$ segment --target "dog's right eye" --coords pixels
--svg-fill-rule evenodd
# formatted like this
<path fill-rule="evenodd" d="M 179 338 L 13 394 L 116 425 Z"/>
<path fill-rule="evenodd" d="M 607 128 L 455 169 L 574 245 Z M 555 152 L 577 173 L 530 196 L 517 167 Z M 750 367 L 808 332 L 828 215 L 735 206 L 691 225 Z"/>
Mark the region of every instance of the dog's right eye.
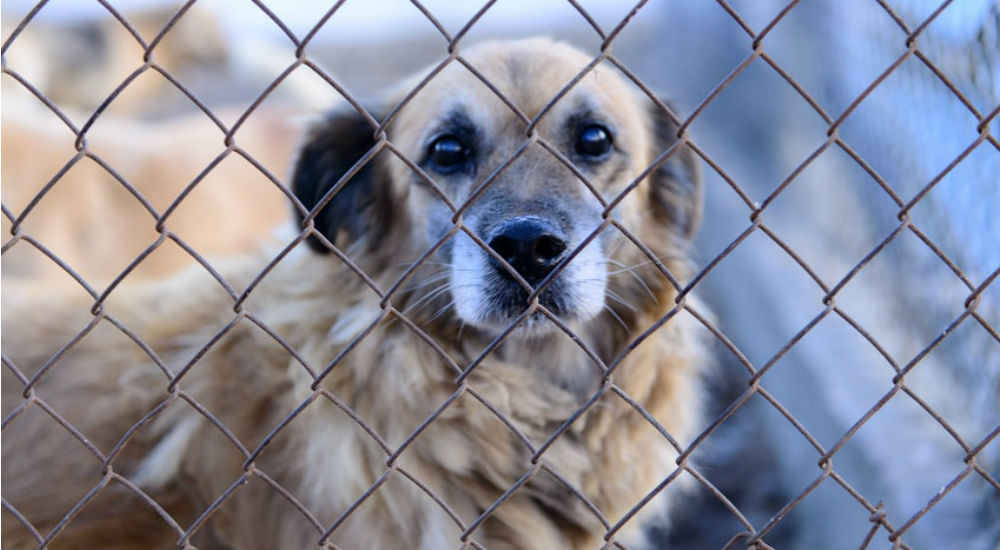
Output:
<path fill-rule="evenodd" d="M 446 173 L 458 170 L 464 166 L 469 162 L 470 154 L 468 147 L 460 140 L 456 136 L 450 135 L 445 135 L 436 139 L 430 146 L 428 153 L 428 158 L 438 170 Z"/>

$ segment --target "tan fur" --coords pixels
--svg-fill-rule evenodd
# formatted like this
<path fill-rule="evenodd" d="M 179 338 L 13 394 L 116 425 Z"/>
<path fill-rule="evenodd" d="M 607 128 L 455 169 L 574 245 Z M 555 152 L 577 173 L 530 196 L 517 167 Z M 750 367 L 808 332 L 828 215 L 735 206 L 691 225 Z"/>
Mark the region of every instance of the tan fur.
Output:
<path fill-rule="evenodd" d="M 104 287 L 114 280 L 133 260 L 158 240 L 157 220 L 113 174 L 89 158 L 82 158 L 64 173 L 24 219 L 19 229 L 46 247 L 94 287 Z M 160 216 L 209 164 L 224 151 L 224 135 L 202 113 L 151 123 L 104 114 L 86 136 L 90 149 L 143 197 Z M 288 217 L 280 190 L 256 167 L 234 152 L 217 164 L 167 217 L 164 226 L 202 256 L 242 253 L 259 248 L 262 242 L 272 239 L 275 228 Z M 18 107 L 5 111 L 2 126 L 2 189 L 4 205 L 19 217 L 34 198 L 74 157 L 74 134 L 49 112 L 16 102 Z M 296 130 L 286 111 L 263 108 L 236 135 L 235 142 L 273 175 L 280 177 L 293 154 L 292 142 Z M 3 254 L 3 276 L 76 285 L 63 269 L 28 242 L 21 240 Z M 130 280 L 174 274 L 195 261 L 189 253 L 169 238 L 130 273 Z M 225 109 L 215 113 L 224 119 L 234 119 L 240 114 Z M 0 222 L 3 234 L 10 235 L 11 222 L 5 215 Z"/>
<path fill-rule="evenodd" d="M 502 415 L 537 449 L 602 387 L 601 372 L 576 341 L 557 329 L 539 337 L 512 335 L 473 369 L 464 386 L 456 385 L 457 371 L 469 365 L 496 336 L 436 311 L 414 305 L 442 267 L 433 256 L 381 307 L 382 298 L 335 255 L 318 255 L 300 246 L 279 262 L 234 313 L 234 298 L 201 268 L 137 291 L 115 292 L 100 314 L 105 318 L 47 371 L 33 393 L 67 419 L 104 454 L 140 419 L 160 403 L 165 407 L 133 436 L 108 471 L 131 480 L 186 528 L 238 480 L 245 480 L 196 532 L 191 542 L 200 547 L 263 548 L 316 548 L 322 533 L 386 472 L 389 478 L 332 532 L 329 541 L 341 548 L 460 548 L 462 527 L 411 478 L 444 501 L 466 528 L 528 472 L 534 476 L 485 518 L 470 540 L 489 548 L 596 548 L 604 544 L 605 527 L 564 482 L 583 494 L 612 525 L 674 471 L 677 452 L 647 419 L 610 388 L 531 464 L 532 452 L 496 414 Z M 10 420 L 3 433 L 4 497 L 45 536 L 102 476 L 100 461 L 30 399 L 26 408 Z M 705 362 L 694 319 L 682 310 L 629 351 L 608 382 L 637 402 L 683 445 L 690 440 L 699 415 L 698 376 Z M 609 288 L 627 307 L 609 299 L 607 310 L 591 320 L 567 320 L 569 327 L 608 364 L 674 307 L 675 290 L 644 252 L 611 228 L 610 256 L 628 270 L 609 266 Z M 429 245 L 425 223 L 433 210 L 430 195 L 412 189 L 413 172 L 387 152 L 376 159 L 388 182 L 394 217 L 383 221 L 381 241 L 369 230 L 343 249 L 386 291 Z M 585 77 L 539 124 L 538 134 L 558 145 L 560 112 L 584 93 L 619 123 L 618 145 L 629 153 L 625 170 L 595 174 L 594 181 L 608 198 L 614 197 L 656 158 L 655 132 L 644 97 L 603 64 Z M 484 44 L 462 54 L 531 117 L 590 60 L 567 46 L 543 40 Z M 42 299 L 5 287 L 3 319 L 4 356 L 28 378 L 93 319 L 89 300 Z M 52 547 L 155 548 L 176 546 L 179 536 L 120 481 L 114 479 L 52 540 Z M 427 123 L 442 99 L 459 96 L 476 105 L 498 159 L 509 152 L 519 122 L 504 104 L 463 67 L 452 63 L 402 109 L 388 131 L 391 142 L 416 163 L 421 158 Z M 687 238 L 670 212 L 682 204 L 654 205 L 662 196 L 647 179 L 621 202 L 615 216 L 682 280 L 688 275 Z M 527 176 L 511 193 L 542 194 L 541 186 L 556 186 L 560 196 L 586 192 L 568 169 L 536 145 L 508 173 Z M 218 268 L 237 295 L 251 283 L 268 257 L 264 255 Z M 190 402 L 212 413 L 250 453 L 300 406 L 304 407 L 270 440 L 248 470 L 244 452 Z M 393 451 L 454 395 L 458 394 L 389 466 L 386 449 L 340 407 L 347 407 Z M 658 498 L 614 537 L 625 542 L 641 540 L 642 522 L 663 516 Z M 4 547 L 37 546 L 11 515 L 4 513 Z M 173 375 L 190 366 L 169 394 L 170 376 L 109 320 L 130 328 Z M 4 415 L 21 405 L 22 384 L 4 369 Z M 271 485 L 272 480 L 300 501 L 320 525 L 319 529 Z M 670 162 L 686 159 L 676 170 L 695 170 L 684 147 Z M 314 375 L 341 357 L 314 392 Z M 280 336 L 281 344 L 257 324 Z"/>
<path fill-rule="evenodd" d="M 145 53 L 144 46 L 116 17 L 92 13 L 78 18 L 58 17 L 47 19 L 44 12 L 20 31 L 5 53 L 8 67 L 61 108 L 80 110 L 88 114 L 102 104 L 117 85 L 142 66 Z M 123 9 L 120 13 L 147 45 L 159 37 L 150 59 L 183 82 L 217 71 L 234 57 L 219 19 L 210 10 L 195 4 L 173 23 L 169 31 L 160 37 L 160 33 L 177 12 L 176 6 Z M 177 88 L 166 79 L 148 73 L 133 80 L 106 108 L 105 112 L 128 117 L 149 113 L 157 107 L 149 100 L 168 101 Z M 11 79 L 3 82 L 4 103 L 17 96 L 39 105 L 31 92 Z M 3 19 L 3 36 L 9 38 L 24 14 L 13 8 Z"/>

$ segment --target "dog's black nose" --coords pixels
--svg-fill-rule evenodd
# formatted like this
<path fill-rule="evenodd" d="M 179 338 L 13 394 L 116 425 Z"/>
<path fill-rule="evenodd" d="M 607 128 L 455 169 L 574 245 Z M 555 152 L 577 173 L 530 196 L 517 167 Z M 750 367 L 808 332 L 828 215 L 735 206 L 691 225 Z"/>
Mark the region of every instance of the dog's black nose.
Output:
<path fill-rule="evenodd" d="M 535 285 L 547 276 L 562 257 L 567 247 L 567 242 L 561 230 L 552 223 L 538 217 L 523 217 L 511 220 L 498 227 L 493 233 L 488 242 L 489 246 L 523 277 L 530 284 Z M 505 266 L 491 256 L 491 262 L 501 273 L 509 274 Z"/>

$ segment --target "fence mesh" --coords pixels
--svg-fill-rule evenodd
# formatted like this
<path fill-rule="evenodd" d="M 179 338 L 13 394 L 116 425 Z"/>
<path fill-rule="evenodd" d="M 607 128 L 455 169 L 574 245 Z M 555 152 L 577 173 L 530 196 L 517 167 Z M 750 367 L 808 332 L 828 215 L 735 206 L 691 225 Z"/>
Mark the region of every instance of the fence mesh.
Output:
<path fill-rule="evenodd" d="M 979 439 L 969 439 L 908 383 L 909 376 L 956 331 L 974 328 L 1000 343 L 1000 335 L 983 307 L 983 298 L 1000 273 L 1000 267 L 984 276 L 969 275 L 932 237 L 913 212 L 958 165 L 975 153 L 1000 153 L 1000 141 L 994 134 L 1000 106 L 981 111 L 921 48 L 921 37 L 953 2 L 945 1 L 918 21 L 908 21 L 887 2 L 872 0 L 899 29 L 898 41 L 906 48 L 841 109 L 826 109 L 768 49 L 768 38 L 799 5 L 793 0 L 763 25 L 752 25 L 729 2 L 716 3 L 751 41 L 744 57 L 687 114 L 674 114 L 613 51 L 614 40 L 644 13 L 646 1 L 640 1 L 614 25 L 601 25 L 579 2 L 568 2 L 600 40 L 592 61 L 534 118 L 528 117 L 463 55 L 467 34 L 496 4 L 486 1 L 459 31 L 452 32 L 417 0 L 410 0 L 439 33 L 447 53 L 383 120 L 375 120 L 346 86 L 312 58 L 311 40 L 344 3 L 333 4 L 308 33 L 296 33 L 261 1 L 248 2 L 245 10 L 258 10 L 283 32 L 294 55 L 286 67 L 230 124 L 158 60 L 157 48 L 194 6 L 194 0 L 184 3 L 152 37 L 145 36 L 111 2 L 97 0 L 142 51 L 137 65 L 80 125 L 16 66 L 8 66 L 7 53 L 47 3 L 42 1 L 5 35 L 3 73 L 44 105 L 75 137 L 75 154 L 19 209 L 4 202 L 2 212 L 10 228 L 2 253 L 32 248 L 69 275 L 90 297 L 92 321 L 33 373 L 22 369 L 4 354 L 3 365 L 20 385 L 21 401 L 5 404 L 4 430 L 17 428 L 19 415 L 38 408 L 80 442 L 101 469 L 91 488 L 54 527 L 38 528 L 18 510 L 18 502 L 3 499 L 5 521 L 19 523 L 42 548 L 54 543 L 76 515 L 109 485 L 118 485 L 156 511 L 184 548 L 245 484 L 255 479 L 288 500 L 312 528 L 318 545 L 332 547 L 337 529 L 389 480 L 402 478 L 423 492 L 455 522 L 463 534 L 455 545 L 481 547 L 475 533 L 493 512 L 536 476 L 551 475 L 590 510 L 603 527 L 606 546 L 624 547 L 615 536 L 654 497 L 682 475 L 691 477 L 740 527 L 729 535 L 725 547 L 771 548 L 768 541 L 784 520 L 823 483 L 836 483 L 867 513 L 871 528 L 856 544 L 861 548 L 882 544 L 909 549 L 908 533 L 969 477 L 986 482 L 994 501 L 1000 492 L 996 468 L 980 458 L 1000 433 L 1000 424 Z M 711 418 L 689 445 L 676 441 L 659 424 L 654 426 L 678 452 L 677 469 L 622 517 L 606 517 L 546 459 L 546 450 L 605 395 L 616 395 L 653 423 L 652 417 L 612 378 L 621 358 L 607 364 L 537 299 L 470 364 L 453 360 L 418 323 L 393 306 L 393 298 L 438 246 L 462 232 L 488 253 L 503 261 L 460 217 L 477 196 L 453 205 L 432 178 L 424 181 L 451 207 L 455 226 L 390 288 L 379 286 L 350 257 L 327 241 L 327 247 L 381 298 L 381 314 L 346 347 L 353 350 L 380 323 L 397 320 L 419 335 L 454 372 L 454 392 L 399 445 L 392 446 L 349 404 L 320 384 L 338 365 L 339 358 L 326 365 L 309 365 L 294 347 L 244 305 L 258 286 L 290 252 L 311 237 L 319 237 L 313 222 L 322 205 L 310 212 L 297 201 L 279 169 L 259 162 L 254 152 L 241 146 L 240 129 L 294 71 L 310 71 L 371 120 L 377 140 L 369 158 L 379 152 L 394 155 L 415 168 L 384 131 L 398 111 L 449 64 L 461 64 L 492 90 L 528 127 L 528 135 L 554 103 L 598 65 L 613 66 L 676 119 L 678 143 L 655 160 L 660 164 L 688 145 L 724 187 L 708 192 L 733 194 L 750 213 L 745 228 L 716 256 L 708 259 L 689 281 L 679 280 L 663 265 L 659 266 L 676 290 L 676 305 L 646 332 L 652 332 L 678 315 L 690 315 L 713 336 L 725 361 L 735 361 L 747 372 L 740 391 Z M 101 152 L 89 147 L 88 135 L 120 95 L 149 73 L 156 73 L 187 98 L 216 129 L 224 150 L 164 206 L 156 205 Z M 826 130 L 822 141 L 760 201 L 687 131 L 748 68 L 762 62 L 808 104 Z M 930 71 L 969 114 L 969 136 L 950 163 L 912 192 L 900 192 L 840 134 L 870 95 L 914 60 Z M 546 441 L 532 441 L 492 403 L 468 383 L 468 375 L 528 317 L 537 312 L 549 318 L 578 343 L 601 366 L 603 384 Z M 232 286 L 216 266 L 171 225 L 177 211 L 197 198 L 197 189 L 230 156 L 246 160 L 304 215 L 303 224 L 246 288 Z M 768 223 L 768 211 L 821 156 L 833 149 L 845 153 L 863 172 L 894 211 L 890 231 L 842 277 L 829 278 Z M 703 307 L 688 298 L 719 265 L 750 238 L 766 238 L 800 267 L 820 292 L 819 311 L 766 361 L 752 361 Z M 185 377 L 204 353 L 242 321 L 253 323 L 297 359 L 314 380 L 313 393 L 283 419 L 265 439 L 247 446 L 185 387 Z M 59 376 L 58 361 L 98 326 L 112 326 L 134 342 L 163 371 L 162 398 L 111 450 L 98 448 L 35 389 L 47 377 Z M 398 457 L 459 399 L 477 400 L 513 431 L 532 457 L 522 476 L 473 521 L 466 521 L 414 473 L 399 465 Z M 840 318 L 892 368 L 884 377 L 889 389 L 831 444 L 823 444 L 784 403 L 761 384 L 763 378 L 802 340 L 827 318 Z M 833 465 L 839 453 L 892 400 L 903 394 L 914 401 L 965 453 L 956 473 L 936 494 L 926 495 L 926 504 L 900 521 L 891 521 L 884 504 L 867 496 Z M 96 285 L 25 228 L 39 206 L 77 165 L 90 161 L 100 167 L 146 212 L 144 223 L 155 228 L 156 237 L 106 284 Z M 145 261 L 171 242 L 205 270 L 231 298 L 232 316 L 187 364 L 173 372 L 134 331 L 105 308 L 105 302 Z M 332 522 L 324 520 L 259 465 L 258 456 L 316 400 L 326 400 L 352 419 L 384 453 L 384 473 Z M 115 462 L 131 440 L 180 400 L 187 403 L 228 439 L 243 461 L 242 475 L 228 481 L 228 489 L 196 511 L 194 521 L 180 522 L 149 494 L 115 469 Z M 916 237 L 964 288 L 957 314 L 912 357 L 901 358 L 879 340 L 877 333 L 837 301 L 843 290 L 904 235 Z M 813 480 L 762 522 L 752 520 L 691 456 L 751 399 L 762 399 L 816 451 Z M 642 248 L 642 241 L 608 214 L 628 191 L 607 202 L 592 186 L 591 191 L 606 207 L 603 224 L 588 239 L 611 227 Z M 511 272 L 537 298 L 565 266 L 565 262 L 535 288 Z M 513 163 L 531 142 L 557 155 L 558 147 L 535 135 L 506 164 Z M 31 454 L 39 451 L 27 448 L 4 451 Z M 488 189 L 494 178 L 488 177 L 480 189 Z"/>

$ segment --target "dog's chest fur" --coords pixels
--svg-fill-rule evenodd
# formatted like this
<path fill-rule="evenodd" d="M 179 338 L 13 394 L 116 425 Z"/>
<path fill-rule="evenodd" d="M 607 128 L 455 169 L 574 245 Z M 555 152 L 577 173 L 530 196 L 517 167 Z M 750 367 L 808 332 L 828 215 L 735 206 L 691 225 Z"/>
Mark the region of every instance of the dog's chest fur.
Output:
<path fill-rule="evenodd" d="M 670 471 L 675 450 L 613 391 L 608 391 L 563 430 L 563 426 L 601 387 L 598 368 L 576 343 L 568 339 L 507 345 L 486 356 L 462 383 L 455 383 L 460 373 L 483 349 L 471 338 L 455 342 L 424 332 L 383 313 L 376 295 L 344 279 L 304 285 L 295 275 L 302 269 L 280 269 L 256 292 L 262 299 L 248 303 L 247 310 L 284 340 L 284 344 L 253 327 L 231 333 L 215 347 L 214 369 L 232 369 L 231 373 L 192 371 L 183 385 L 204 401 L 251 451 L 271 434 L 255 465 L 304 504 L 326 529 L 365 494 L 369 494 L 330 535 L 337 546 L 447 548 L 512 486 L 517 486 L 471 536 L 488 547 L 577 547 L 598 544 L 601 522 L 577 491 L 613 523 Z M 316 529 L 261 525 L 244 528 L 246 541 L 313 544 Z M 259 487 L 242 491 L 218 513 L 220 521 L 244 508 L 289 507 L 279 492 Z M 685 360 L 667 354 L 655 340 L 631 353 L 628 362 L 660 362 L 667 377 Z M 648 402 L 641 392 L 664 385 L 652 380 L 632 380 L 631 374 L 646 370 L 623 366 L 612 382 Z M 187 460 L 204 461 L 179 468 L 198 472 L 226 470 L 217 453 L 192 453 Z M 237 456 L 228 469 L 200 499 L 210 501 L 239 473 Z M 663 419 L 667 429 L 683 437 L 690 412 Z M 229 418 L 225 410 L 273 410 L 266 418 Z M 314 377 L 283 345 L 287 344 L 317 373 L 333 364 L 314 391 Z M 204 421 L 202 429 L 188 434 L 191 447 L 214 428 Z M 662 418 L 664 410 L 652 401 L 650 413 Z M 324 261 L 306 257 L 300 268 Z M 184 426 L 174 418 L 165 418 L 165 425 Z M 545 445 L 545 451 L 532 462 L 533 455 Z M 311 326 L 303 327 L 302 311 Z M 677 400 L 663 395 L 663 404 Z M 228 379 L 233 387 L 218 384 Z"/>

